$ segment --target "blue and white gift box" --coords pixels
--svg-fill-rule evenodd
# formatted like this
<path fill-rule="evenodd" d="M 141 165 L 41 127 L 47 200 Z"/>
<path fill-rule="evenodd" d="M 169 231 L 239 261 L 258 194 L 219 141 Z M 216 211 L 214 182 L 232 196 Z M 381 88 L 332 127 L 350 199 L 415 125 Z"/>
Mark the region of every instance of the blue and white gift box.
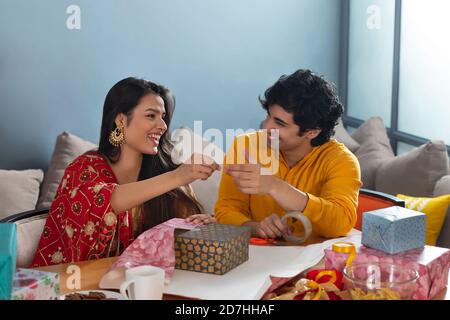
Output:
<path fill-rule="evenodd" d="M 0 300 L 9 300 L 11 296 L 13 280 L 13 276 L 15 271 L 16 265 L 16 252 L 17 248 L 16 225 L 12 223 L 0 223 Z"/>
<path fill-rule="evenodd" d="M 426 215 L 417 211 L 412 210 L 401 207 L 395 206 L 363 213 L 362 230 L 362 242 L 365 246 L 391 254 L 396 254 L 405 251 L 425 246 L 425 235 Z"/>

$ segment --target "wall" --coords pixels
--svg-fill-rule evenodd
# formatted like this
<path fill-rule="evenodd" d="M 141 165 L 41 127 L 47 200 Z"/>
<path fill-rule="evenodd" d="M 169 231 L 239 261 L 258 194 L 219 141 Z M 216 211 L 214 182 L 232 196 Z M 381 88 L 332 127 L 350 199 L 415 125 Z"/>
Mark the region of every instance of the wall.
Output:
<path fill-rule="evenodd" d="M 1 0 L 0 5 L 0 106 L 1 115 L 0 134 L 0 169 L 46 168 L 52 153 L 56 136 L 65 130 L 98 144 L 103 100 L 109 88 L 120 79 L 132 75 L 146 78 L 166 85 L 174 91 L 178 104 L 172 128 L 181 125 L 193 126 L 193 121 L 203 119 L 203 128 L 256 128 L 265 115 L 256 98 L 283 73 L 290 73 L 299 68 L 310 68 L 322 74 L 335 83 L 339 80 L 340 10 L 341 0 L 243 0 L 237 1 L 213 0 L 167 0 L 163 1 L 129 0 Z M 68 30 L 66 23 L 71 14 L 65 12 L 70 5 L 78 5 L 81 10 L 81 29 Z"/>

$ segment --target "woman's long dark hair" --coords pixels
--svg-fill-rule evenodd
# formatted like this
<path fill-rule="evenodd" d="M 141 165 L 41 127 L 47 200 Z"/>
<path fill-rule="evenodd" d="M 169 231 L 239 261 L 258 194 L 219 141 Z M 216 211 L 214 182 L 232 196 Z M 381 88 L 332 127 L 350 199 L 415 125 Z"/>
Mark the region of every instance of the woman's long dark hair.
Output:
<path fill-rule="evenodd" d="M 168 135 L 171 120 L 175 107 L 175 98 L 167 88 L 161 85 L 142 79 L 130 77 L 120 81 L 111 88 L 106 97 L 104 105 L 99 146 L 98 151 L 109 159 L 112 164 L 119 160 L 121 149 L 110 144 L 109 139 L 110 132 L 116 128 L 115 120 L 117 115 L 122 113 L 127 116 L 128 122 L 132 121 L 132 111 L 139 103 L 142 97 L 148 94 L 154 94 L 158 95 L 163 99 L 166 113 L 163 119 L 167 125 L 167 129 L 160 139 L 157 154 L 153 155 L 144 154 L 138 180 L 142 180 L 160 175 L 173 170 L 179 167 L 171 160 L 171 151 L 173 146 Z M 177 188 L 148 201 L 143 205 L 144 219 L 143 229 L 147 229 L 175 217 L 185 217 L 192 214 L 202 213 L 203 209 L 201 205 L 189 191 L 181 188 Z"/>

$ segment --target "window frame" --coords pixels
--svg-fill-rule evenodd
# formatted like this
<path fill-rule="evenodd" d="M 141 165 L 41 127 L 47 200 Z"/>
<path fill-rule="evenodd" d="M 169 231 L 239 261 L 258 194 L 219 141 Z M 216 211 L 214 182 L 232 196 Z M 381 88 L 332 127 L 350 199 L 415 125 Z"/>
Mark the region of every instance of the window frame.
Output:
<path fill-rule="evenodd" d="M 394 153 L 397 154 L 398 148 L 398 142 L 405 143 L 417 147 L 427 143 L 429 139 L 411 134 L 406 132 L 400 131 L 398 127 L 399 109 L 399 95 L 400 73 L 401 28 L 402 10 L 402 0 L 395 0 L 394 46 L 393 59 L 392 82 L 391 120 L 389 126 L 386 128 Z M 344 106 L 347 106 L 348 96 L 348 72 L 350 20 L 350 0 L 342 0 L 341 15 L 341 44 L 340 53 L 341 57 L 340 70 L 339 69 L 340 77 L 339 93 Z M 345 127 L 349 126 L 357 128 L 364 122 L 364 120 L 349 116 L 348 113 L 348 108 L 344 108 L 343 121 Z M 450 157 L 450 146 L 446 145 L 448 153 Z"/>

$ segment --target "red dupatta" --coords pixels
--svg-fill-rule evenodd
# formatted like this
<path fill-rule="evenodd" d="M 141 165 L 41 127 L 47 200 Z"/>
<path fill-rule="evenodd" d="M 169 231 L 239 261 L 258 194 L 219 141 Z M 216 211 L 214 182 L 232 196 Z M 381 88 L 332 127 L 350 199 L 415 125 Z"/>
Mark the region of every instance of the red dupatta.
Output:
<path fill-rule="evenodd" d="M 35 256 L 32 263 L 32 267 L 74 262 L 101 258 L 118 255 L 134 240 L 133 233 L 133 224 L 131 210 L 116 214 L 112 209 L 110 203 L 112 193 L 117 185 L 117 181 L 111 168 L 105 158 L 99 152 L 89 152 L 75 159 L 65 170 L 63 177 L 51 206 L 38 246 Z"/>

